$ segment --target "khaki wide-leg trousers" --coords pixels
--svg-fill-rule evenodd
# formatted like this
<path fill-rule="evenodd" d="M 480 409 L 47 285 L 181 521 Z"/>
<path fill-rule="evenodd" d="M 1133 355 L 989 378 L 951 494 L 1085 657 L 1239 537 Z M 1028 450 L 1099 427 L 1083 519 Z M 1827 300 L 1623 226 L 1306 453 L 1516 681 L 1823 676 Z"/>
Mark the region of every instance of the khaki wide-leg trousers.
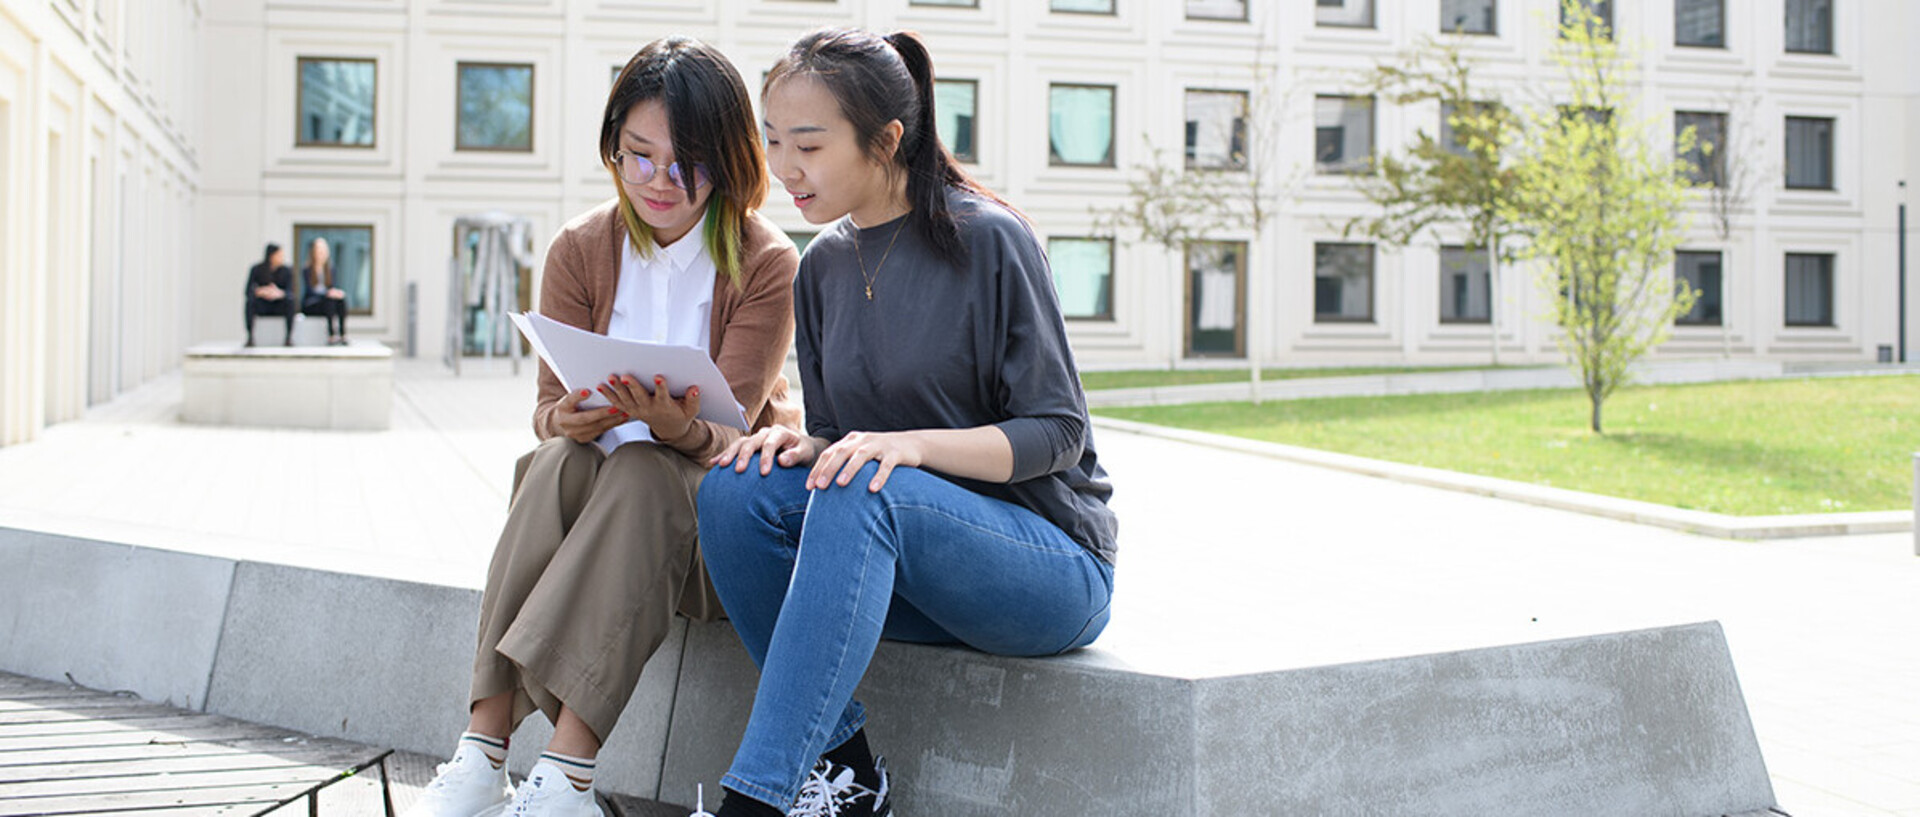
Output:
<path fill-rule="evenodd" d="M 696 494 L 707 468 L 670 449 L 653 444 L 630 443 L 605 456 L 597 446 L 555 437 L 518 461 L 510 513 L 492 560 L 482 603 L 470 701 L 513 692 L 513 727 L 537 708 L 555 723 L 564 702 L 604 743 L 632 694 L 644 664 L 664 641 L 676 612 L 698 620 L 717 619 L 722 611 L 698 552 Z"/>

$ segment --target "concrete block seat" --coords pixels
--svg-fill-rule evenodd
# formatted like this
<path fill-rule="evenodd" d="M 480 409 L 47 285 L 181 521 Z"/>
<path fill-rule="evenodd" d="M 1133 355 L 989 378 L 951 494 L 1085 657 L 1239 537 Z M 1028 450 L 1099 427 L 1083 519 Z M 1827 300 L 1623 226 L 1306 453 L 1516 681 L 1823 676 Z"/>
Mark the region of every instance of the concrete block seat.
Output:
<path fill-rule="evenodd" d="M 278 324 L 273 332 L 263 332 L 256 321 L 256 346 L 246 348 L 240 340 L 199 344 L 188 350 L 182 366 L 182 421 L 203 424 L 355 430 L 381 430 L 390 427 L 393 396 L 393 351 L 380 342 L 356 339 L 343 346 L 326 346 L 322 335 L 319 344 L 280 345 Z M 300 336 L 300 323 L 296 323 L 296 341 Z"/>
<path fill-rule="evenodd" d="M 1151 616 L 1118 607 L 1102 646 L 1052 658 L 1012 660 L 955 648 L 883 643 L 859 693 L 870 709 L 873 740 L 897 774 L 896 800 L 903 815 L 1324 815 L 1741 814 L 1771 808 L 1774 797 L 1721 627 L 1711 621 L 1528 641 L 1485 627 L 1468 633 L 1442 610 L 1429 623 L 1466 648 L 1422 651 L 1406 640 L 1326 652 L 1305 640 L 1222 651 L 1204 622 L 1161 608 Z M 1 669 L 49 679 L 72 671 L 80 681 L 247 720 L 443 757 L 462 728 L 479 590 L 0 529 L 0 581 L 0 598 L 15 599 L 13 628 L 0 632 Z M 603 791 L 689 804 L 699 783 L 713 790 L 740 738 L 757 678 L 727 623 L 682 624 L 648 666 L 618 729 L 603 749 L 597 783 Z M 515 738 L 512 766 L 523 774 L 549 735 L 537 716 Z M 1351 623 L 1323 643 L 1355 644 L 1380 632 Z"/>

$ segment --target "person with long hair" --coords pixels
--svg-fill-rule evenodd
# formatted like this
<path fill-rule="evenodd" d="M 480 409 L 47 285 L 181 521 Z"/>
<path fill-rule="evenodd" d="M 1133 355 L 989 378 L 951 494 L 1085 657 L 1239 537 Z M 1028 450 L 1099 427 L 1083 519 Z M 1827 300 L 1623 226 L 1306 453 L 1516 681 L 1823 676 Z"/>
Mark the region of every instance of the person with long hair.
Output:
<path fill-rule="evenodd" d="M 334 268 L 331 260 L 329 243 L 323 238 L 316 237 L 309 243 L 308 262 L 302 273 L 303 293 L 301 310 L 303 315 L 324 317 L 328 326 L 328 345 L 347 345 L 346 324 L 348 309 L 345 292 L 336 285 Z"/>
<path fill-rule="evenodd" d="M 691 386 L 675 398 L 676 385 L 651 372 L 615 372 L 591 389 L 567 390 L 543 363 L 532 426 L 543 442 L 518 463 L 510 513 L 488 572 L 469 698 L 470 724 L 409 817 L 488 815 L 600 815 L 592 787 L 595 759 L 633 692 L 644 664 L 664 641 L 675 614 L 707 621 L 721 612 L 702 563 L 694 504 L 708 461 L 746 433 L 696 418 L 702 396 Z M 785 234 L 757 212 L 769 185 L 747 88 L 728 59 L 706 44 L 673 36 L 646 45 L 623 67 L 609 94 L 600 127 L 599 158 L 612 177 L 615 198 L 573 219 L 558 232 L 546 255 L 538 309 L 559 322 L 610 336 L 704 347 L 733 391 L 710 399 L 737 399 L 756 431 L 801 419 L 781 374 L 793 329 L 791 293 L 798 255 Z M 554 724 L 552 739 L 518 790 L 511 790 L 505 767 L 509 737 L 536 708 Z M 580 405 L 595 390 L 611 405 L 588 409 Z"/>
<path fill-rule="evenodd" d="M 1117 532 L 1109 480 L 1096 458 L 1083 396 L 1045 255 L 1024 217 L 968 176 L 937 137 L 931 58 L 918 35 L 834 28 L 796 41 L 763 80 L 763 127 L 770 167 L 809 223 L 830 224 L 807 248 L 795 283 L 796 338 L 807 431 L 774 426 L 739 440 L 715 457 L 698 502 L 704 553 L 729 619 L 761 673 L 746 732 L 727 772 L 719 815 L 882 815 L 891 811 L 888 770 L 867 744 L 864 710 L 852 695 L 882 637 L 925 643 L 955 643 L 1002 655 L 1049 655 L 1082 647 L 1097 638 L 1108 620 Z"/>

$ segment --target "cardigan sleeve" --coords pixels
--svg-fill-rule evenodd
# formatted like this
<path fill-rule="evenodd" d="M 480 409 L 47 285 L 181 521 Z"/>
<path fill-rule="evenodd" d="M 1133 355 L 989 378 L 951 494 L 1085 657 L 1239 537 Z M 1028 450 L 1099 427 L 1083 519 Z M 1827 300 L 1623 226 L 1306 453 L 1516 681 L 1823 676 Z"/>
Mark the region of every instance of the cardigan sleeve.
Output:
<path fill-rule="evenodd" d="M 743 268 L 741 279 L 732 295 L 739 301 L 727 314 L 713 358 L 750 422 L 760 418 L 781 374 L 794 335 L 793 285 L 799 254 L 784 236 L 757 221 L 749 231 L 754 249 Z M 696 419 L 681 436 L 659 441 L 701 462 L 718 454 L 745 433 L 738 429 Z"/>
<path fill-rule="evenodd" d="M 546 256 L 540 293 L 539 313 L 562 323 L 590 331 L 594 330 L 589 288 L 585 279 L 586 268 L 579 245 L 579 235 L 572 230 L 563 230 L 551 245 Z M 538 397 L 533 417 L 533 428 L 538 438 L 544 440 L 561 434 L 555 419 L 559 403 L 567 391 L 557 376 L 544 361 L 539 361 Z"/>

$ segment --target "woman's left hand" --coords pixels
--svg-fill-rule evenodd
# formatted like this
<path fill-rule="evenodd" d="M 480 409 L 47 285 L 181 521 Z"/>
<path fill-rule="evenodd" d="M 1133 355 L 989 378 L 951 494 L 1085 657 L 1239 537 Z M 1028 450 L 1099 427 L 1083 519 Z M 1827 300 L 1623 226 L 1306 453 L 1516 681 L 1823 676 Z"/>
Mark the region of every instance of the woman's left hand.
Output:
<path fill-rule="evenodd" d="M 919 467 L 922 463 L 925 452 L 914 432 L 851 432 L 829 446 L 817 456 L 807 481 L 808 490 L 825 489 L 832 485 L 847 486 L 868 461 L 879 463 L 878 471 L 867 487 L 870 492 L 880 491 L 896 466 Z"/>
<path fill-rule="evenodd" d="M 599 387 L 600 393 L 608 399 L 612 406 L 632 418 L 646 423 L 658 439 L 673 439 L 684 435 L 699 412 L 700 403 L 698 386 L 689 387 L 681 398 L 672 397 L 663 377 L 656 375 L 650 390 L 630 375 L 613 376 Z"/>

